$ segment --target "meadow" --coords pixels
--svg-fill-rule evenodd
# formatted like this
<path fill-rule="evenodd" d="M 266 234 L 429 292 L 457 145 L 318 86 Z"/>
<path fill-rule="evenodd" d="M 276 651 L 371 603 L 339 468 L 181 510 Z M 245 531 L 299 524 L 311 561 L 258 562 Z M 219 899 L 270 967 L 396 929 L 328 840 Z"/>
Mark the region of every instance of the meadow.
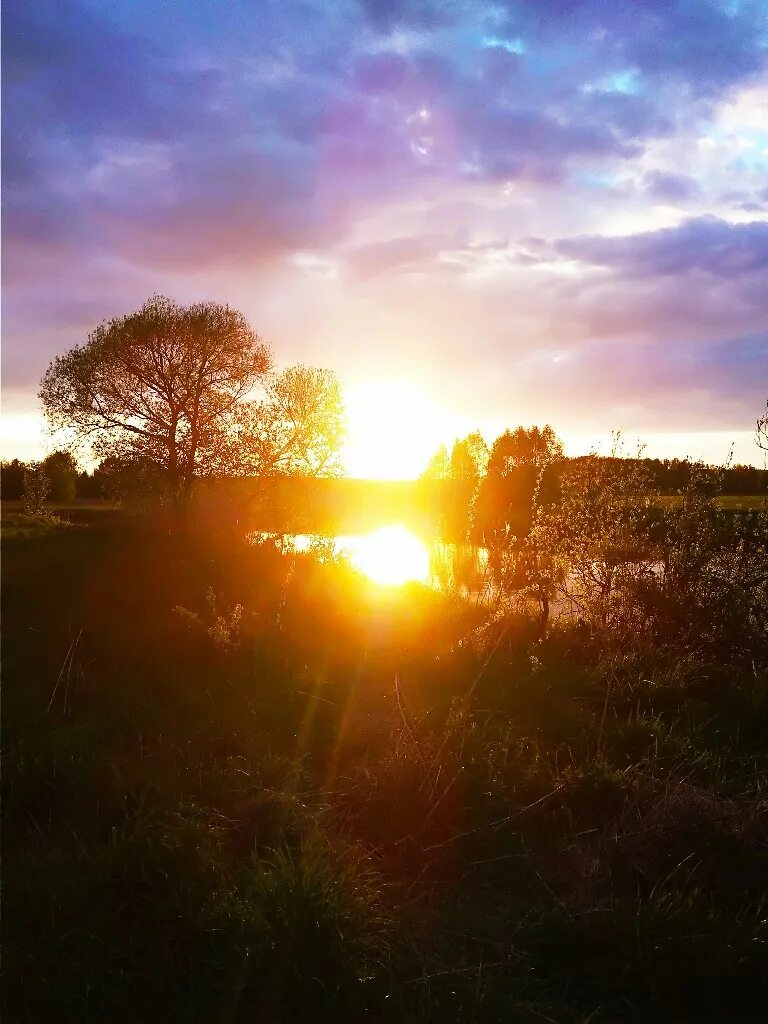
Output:
<path fill-rule="evenodd" d="M 497 553 L 500 602 L 485 606 L 450 585 L 379 587 L 326 548 L 294 553 L 252 538 L 239 515 L 174 516 L 85 505 L 38 518 L 11 508 L 3 516 L 3 770 L 5 1019 L 16 1021 L 557 1021 L 755 1021 L 764 1019 L 768 955 L 766 769 L 768 750 L 767 548 L 765 511 L 727 514 L 713 497 L 691 492 L 665 510 L 663 528 L 631 513 L 619 488 L 589 499 L 582 482 L 523 544 Z M 536 544 L 557 548 L 554 526 L 577 523 L 580 548 L 561 543 L 573 571 L 611 564 L 611 586 L 579 587 L 580 613 L 541 620 L 542 578 L 557 582 L 551 558 L 544 572 Z M 637 573 L 644 556 L 665 569 Z M 631 557 L 615 553 L 633 535 Z"/>

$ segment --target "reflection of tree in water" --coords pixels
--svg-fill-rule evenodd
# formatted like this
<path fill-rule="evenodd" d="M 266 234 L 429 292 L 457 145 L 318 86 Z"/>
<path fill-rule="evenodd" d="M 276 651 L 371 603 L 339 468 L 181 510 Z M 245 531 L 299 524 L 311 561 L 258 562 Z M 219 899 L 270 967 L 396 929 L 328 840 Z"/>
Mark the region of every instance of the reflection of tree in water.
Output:
<path fill-rule="evenodd" d="M 437 542 L 430 548 L 430 576 L 434 584 L 442 590 L 455 590 L 465 596 L 482 594 L 488 583 L 488 552 L 485 548 L 468 543 L 459 543 Z"/>

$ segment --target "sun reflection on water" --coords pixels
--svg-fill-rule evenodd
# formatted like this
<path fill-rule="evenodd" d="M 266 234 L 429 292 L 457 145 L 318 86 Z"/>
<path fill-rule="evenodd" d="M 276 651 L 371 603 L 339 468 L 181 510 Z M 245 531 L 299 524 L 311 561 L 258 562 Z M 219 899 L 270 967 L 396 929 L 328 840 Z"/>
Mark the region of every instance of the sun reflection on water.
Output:
<path fill-rule="evenodd" d="M 430 559 L 428 547 L 410 531 L 401 525 L 388 525 L 375 530 L 367 534 L 338 538 L 338 548 L 347 552 L 352 565 L 374 582 L 385 585 L 399 585 L 412 581 L 427 582 L 430 577 Z"/>
<path fill-rule="evenodd" d="M 306 534 L 283 534 L 255 531 L 252 536 L 254 542 L 273 541 L 284 552 L 314 553 L 323 559 L 330 554 L 344 558 L 351 566 L 377 584 L 395 586 L 411 582 L 431 583 L 434 568 L 431 562 L 431 548 L 400 523 L 384 526 L 363 534 L 339 535 L 334 537 Z"/>

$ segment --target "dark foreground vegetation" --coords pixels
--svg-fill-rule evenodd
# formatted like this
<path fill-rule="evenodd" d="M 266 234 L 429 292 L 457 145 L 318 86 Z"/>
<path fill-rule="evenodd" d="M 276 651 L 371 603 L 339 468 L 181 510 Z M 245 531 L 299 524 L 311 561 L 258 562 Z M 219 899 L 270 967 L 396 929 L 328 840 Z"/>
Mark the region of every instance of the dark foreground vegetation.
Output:
<path fill-rule="evenodd" d="M 249 540 L 241 516 L 199 507 L 180 525 L 177 515 L 97 510 L 71 521 L 14 513 L 3 518 L 4 1019 L 8 1021 L 248 1021 L 611 1022 L 764 1021 L 768 995 L 768 642 L 768 528 L 765 509 L 736 515 L 719 510 L 701 480 L 665 507 L 616 471 L 587 460 L 553 505 L 534 513 L 522 538 L 498 532 L 488 558 L 493 596 L 482 602 L 457 586 L 377 588 L 324 550 L 292 555 Z"/>

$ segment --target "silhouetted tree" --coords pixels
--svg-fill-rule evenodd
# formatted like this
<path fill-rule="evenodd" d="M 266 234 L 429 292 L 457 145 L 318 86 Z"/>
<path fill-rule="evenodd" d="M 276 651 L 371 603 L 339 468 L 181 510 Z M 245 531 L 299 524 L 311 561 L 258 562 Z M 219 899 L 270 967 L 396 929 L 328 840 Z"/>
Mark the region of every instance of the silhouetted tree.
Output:
<path fill-rule="evenodd" d="M 488 446 L 478 430 L 461 439 L 457 439 L 454 443 L 451 454 L 449 471 L 452 485 L 448 501 L 445 525 L 447 536 L 455 542 L 466 538 L 474 518 L 474 509 L 481 480 L 486 471 L 489 455 Z"/>
<path fill-rule="evenodd" d="M 463 439 L 457 439 L 453 446 L 450 462 L 450 474 L 452 478 L 476 480 L 485 474 L 489 458 L 488 446 L 479 431 L 475 431 Z"/>
<path fill-rule="evenodd" d="M 488 543 L 493 543 L 493 538 L 511 533 L 520 539 L 530 528 L 535 504 L 548 504 L 557 500 L 559 492 L 559 469 L 564 459 L 563 446 L 552 428 L 548 425 L 543 428 L 518 428 L 500 435 L 493 444 L 488 462 L 487 472 L 481 485 L 476 506 L 475 526 Z"/>
<path fill-rule="evenodd" d="M 541 429 L 535 426 L 530 428 L 519 427 L 512 431 L 508 430 L 497 438 L 491 450 L 488 468 L 489 476 L 506 476 L 513 469 L 529 467 L 539 469 L 547 467 L 563 459 L 563 446 L 551 426 L 547 425 Z"/>
<path fill-rule="evenodd" d="M 765 451 L 768 451 L 768 403 L 767 401 L 765 413 L 756 421 L 756 440 L 758 447 Z"/>
<path fill-rule="evenodd" d="M 102 324 L 89 336 L 88 341 L 54 360 L 43 378 L 39 397 L 52 428 L 69 428 L 78 440 L 88 442 L 97 456 L 151 460 L 164 468 L 175 494 L 185 490 L 200 465 L 203 445 L 209 459 L 222 423 L 270 368 L 270 351 L 240 313 L 225 305 L 209 302 L 183 307 L 166 298 L 156 295 L 136 312 Z"/>
<path fill-rule="evenodd" d="M 49 498 L 52 502 L 67 503 L 74 500 L 76 493 L 76 487 L 78 474 L 77 465 L 72 455 L 64 451 L 57 451 L 46 457 L 42 464 L 43 470 L 50 483 Z"/>
<path fill-rule="evenodd" d="M 83 499 L 94 499 L 103 498 L 106 496 L 102 486 L 102 482 L 97 475 L 96 469 L 93 472 L 81 471 L 78 475 L 76 483 L 76 497 Z"/>
<path fill-rule="evenodd" d="M 45 518 L 49 513 L 47 505 L 51 487 L 50 480 L 42 463 L 30 463 L 24 466 L 24 488 L 23 501 L 25 514 L 37 518 Z"/>
<path fill-rule="evenodd" d="M 21 500 L 24 492 L 24 480 L 25 464 L 14 458 L 11 462 L 3 461 L 0 467 L 0 493 L 5 500 Z"/>
<path fill-rule="evenodd" d="M 164 467 L 159 463 L 146 457 L 130 458 L 108 457 L 101 462 L 94 472 L 94 482 L 104 497 L 134 510 L 149 509 L 163 502 L 168 496 L 168 477 Z"/>

